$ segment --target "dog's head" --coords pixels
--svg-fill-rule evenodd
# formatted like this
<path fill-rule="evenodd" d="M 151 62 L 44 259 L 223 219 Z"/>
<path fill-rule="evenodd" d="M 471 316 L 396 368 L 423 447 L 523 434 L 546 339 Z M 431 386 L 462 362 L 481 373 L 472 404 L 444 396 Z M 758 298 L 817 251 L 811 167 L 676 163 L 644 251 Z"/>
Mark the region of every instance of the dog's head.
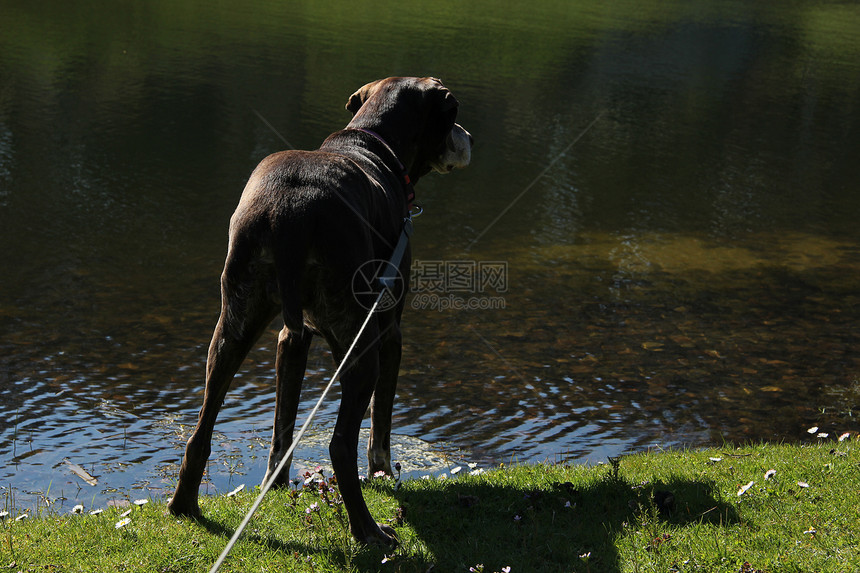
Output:
<path fill-rule="evenodd" d="M 408 170 L 413 181 L 433 170 L 445 174 L 456 168 L 466 167 L 470 162 L 473 139 L 465 129 L 455 122 L 458 108 L 458 100 L 437 78 L 423 78 L 388 78 L 370 83 L 362 87 L 349 98 L 345 108 L 355 115 L 348 126 L 371 129 L 382 135 L 398 154 Z"/>

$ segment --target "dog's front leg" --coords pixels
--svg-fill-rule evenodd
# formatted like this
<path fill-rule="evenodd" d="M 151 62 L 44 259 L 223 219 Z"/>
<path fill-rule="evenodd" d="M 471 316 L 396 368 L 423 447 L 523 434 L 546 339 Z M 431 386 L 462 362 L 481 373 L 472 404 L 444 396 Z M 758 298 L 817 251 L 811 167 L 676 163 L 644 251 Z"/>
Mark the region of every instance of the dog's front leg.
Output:
<path fill-rule="evenodd" d="M 263 484 L 268 482 L 292 443 L 303 378 L 305 373 L 309 348 L 313 337 L 312 332 L 306 328 L 290 329 L 285 326 L 279 334 L 276 362 L 276 402 L 273 434 L 266 475 L 263 480 Z M 288 485 L 291 459 L 277 478 L 274 485 Z"/>
<path fill-rule="evenodd" d="M 376 352 L 368 351 L 341 377 L 342 399 L 333 437 L 330 444 L 330 454 L 342 498 L 348 514 L 351 532 L 358 542 L 388 546 L 396 545 L 396 534 L 391 527 L 376 523 L 372 517 L 363 498 L 358 477 L 358 438 L 361 423 L 368 406 L 379 373 L 378 356 Z"/>

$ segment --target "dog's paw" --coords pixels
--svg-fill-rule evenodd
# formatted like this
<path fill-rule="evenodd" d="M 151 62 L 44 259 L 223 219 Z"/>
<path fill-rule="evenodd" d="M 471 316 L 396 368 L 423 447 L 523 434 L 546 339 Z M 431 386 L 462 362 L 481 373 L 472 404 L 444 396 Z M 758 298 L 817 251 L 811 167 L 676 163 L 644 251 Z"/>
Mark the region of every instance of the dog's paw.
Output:
<path fill-rule="evenodd" d="M 393 528 L 385 524 L 375 523 L 375 531 L 371 531 L 360 537 L 357 535 L 355 536 L 358 541 L 367 545 L 375 545 L 387 549 L 396 547 L 399 543 L 397 535 Z"/>
<path fill-rule="evenodd" d="M 397 546 L 399 542 L 396 532 L 393 528 L 387 525 L 377 523 L 378 529 L 377 535 L 372 543 L 388 548 L 393 548 Z"/>
<path fill-rule="evenodd" d="M 175 497 L 167 503 L 168 511 L 173 515 L 179 517 L 188 517 L 194 519 L 198 519 L 202 517 L 202 513 L 196 500 L 192 500 L 191 502 L 179 500 Z"/>

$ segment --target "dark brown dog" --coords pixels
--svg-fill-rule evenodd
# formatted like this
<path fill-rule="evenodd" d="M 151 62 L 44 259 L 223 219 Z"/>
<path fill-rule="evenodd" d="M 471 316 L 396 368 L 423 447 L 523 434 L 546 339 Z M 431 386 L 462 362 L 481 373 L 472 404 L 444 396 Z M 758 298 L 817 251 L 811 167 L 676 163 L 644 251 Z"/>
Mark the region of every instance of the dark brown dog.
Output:
<path fill-rule="evenodd" d="M 210 451 L 214 424 L 230 383 L 251 348 L 279 311 L 285 324 L 278 337 L 276 364 L 277 382 L 274 430 L 265 483 L 291 445 L 310 341 L 315 333 L 324 337 L 339 365 L 373 303 L 353 294 L 353 280 L 362 264 L 391 258 L 411 202 L 412 184 L 432 169 L 444 173 L 469 164 L 472 137 L 455 122 L 458 102 L 439 80 L 431 78 L 389 78 L 368 84 L 352 95 L 345 107 L 355 115 L 346 128 L 329 136 L 317 151 L 286 151 L 267 156 L 252 173 L 230 223 L 228 253 L 221 278 L 222 309 L 209 349 L 204 400 L 195 430 L 188 441 L 170 511 L 177 515 L 199 516 L 198 491 Z M 368 452 L 370 474 L 381 471 L 391 474 L 390 445 L 391 416 L 401 354 L 400 319 L 403 307 L 402 295 L 395 305 L 372 316 L 341 377 L 342 399 L 329 451 L 354 537 L 360 541 L 393 544 L 395 531 L 374 521 L 363 499 L 358 478 L 357 451 L 360 424 L 370 404 L 372 429 Z M 409 277 L 410 259 L 408 250 L 399 266 L 401 277 Z M 288 484 L 288 467 L 276 479 L 279 485 Z"/>

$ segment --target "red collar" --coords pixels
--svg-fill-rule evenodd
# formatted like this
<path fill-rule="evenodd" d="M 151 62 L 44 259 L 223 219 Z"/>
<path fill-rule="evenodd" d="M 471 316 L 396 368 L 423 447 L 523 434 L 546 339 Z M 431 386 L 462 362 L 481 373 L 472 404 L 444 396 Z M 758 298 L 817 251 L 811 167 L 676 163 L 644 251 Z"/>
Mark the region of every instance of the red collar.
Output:
<path fill-rule="evenodd" d="M 407 170 L 396 153 L 384 139 L 380 135 L 373 131 L 365 128 L 352 128 L 358 131 L 370 135 L 382 144 L 394 159 L 400 171 L 400 176 L 402 180 L 406 197 L 407 209 L 407 213 L 412 210 L 415 197 L 415 190 Z"/>

